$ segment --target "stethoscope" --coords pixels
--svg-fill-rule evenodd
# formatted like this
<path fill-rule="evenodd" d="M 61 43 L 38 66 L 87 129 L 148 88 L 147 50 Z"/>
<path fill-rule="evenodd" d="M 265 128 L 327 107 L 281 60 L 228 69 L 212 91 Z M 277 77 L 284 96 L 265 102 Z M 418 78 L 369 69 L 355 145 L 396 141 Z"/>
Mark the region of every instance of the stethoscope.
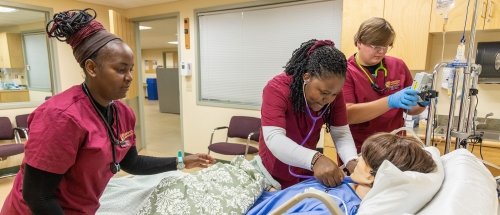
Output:
<path fill-rule="evenodd" d="M 330 103 L 326 106 L 322 112 L 316 117 L 313 116 L 308 105 L 305 93 L 305 87 L 306 83 L 304 83 L 302 89 L 303 87 L 303 95 L 306 106 L 306 111 L 308 115 L 312 120 L 312 125 L 307 135 L 302 141 L 300 144 L 302 146 L 305 144 L 310 137 L 315 127 L 315 125 L 318 119 L 322 118 L 323 114 L 327 111 L 330 105 Z M 290 165 L 287 166 L 289 166 L 288 169 L 290 174 L 298 178 L 307 179 L 312 178 L 315 176 L 303 175 L 297 174 L 293 172 Z"/>
<path fill-rule="evenodd" d="M 373 75 L 368 73 L 364 68 L 359 62 L 358 56 L 356 53 L 355 57 L 355 61 L 358 67 L 364 72 L 371 84 L 372 89 L 381 95 L 385 94 L 384 93 L 387 89 L 388 88 L 384 86 L 384 88 L 380 88 L 378 84 L 372 79 Z M 375 69 L 377 76 L 378 74 L 379 69 L 380 70 L 384 71 L 384 76 L 383 83 L 385 84 L 388 71 L 383 64 L 383 62 L 381 61 L 379 66 Z"/>
<path fill-rule="evenodd" d="M 110 169 L 113 174 L 115 174 L 120 171 L 121 168 L 119 163 L 116 160 L 116 152 L 115 145 L 117 145 L 121 146 L 125 145 L 125 141 L 121 141 L 116 137 L 119 135 L 120 131 L 120 125 L 118 115 L 118 111 L 116 107 L 112 101 L 110 104 L 110 108 L 108 111 L 108 115 L 110 110 L 111 111 L 113 116 L 116 120 L 117 128 L 116 130 L 117 132 L 116 136 L 111 126 L 109 123 L 100 111 L 95 103 L 93 98 L 88 89 L 87 85 L 84 83 L 82 85 L 85 93 L 89 99 L 94 109 L 98 114 L 104 123 L 109 137 L 111 141 L 112 154 L 112 158 L 113 160 L 111 164 L 110 162 Z"/>
<path fill-rule="evenodd" d="M 337 196 L 330 194 L 329 191 L 336 188 L 333 188 L 325 186 L 324 191 L 326 194 L 336 199 L 340 202 L 340 209 L 343 205 L 344 210 L 344 214 L 348 215 L 349 214 L 347 210 L 347 205 L 345 201 L 343 201 L 343 199 Z M 340 183 L 347 185 L 350 190 L 360 199 L 358 195 L 356 193 L 353 188 L 351 188 L 349 184 L 353 183 L 354 184 L 358 184 L 352 180 L 350 176 L 346 176 L 342 182 Z"/>

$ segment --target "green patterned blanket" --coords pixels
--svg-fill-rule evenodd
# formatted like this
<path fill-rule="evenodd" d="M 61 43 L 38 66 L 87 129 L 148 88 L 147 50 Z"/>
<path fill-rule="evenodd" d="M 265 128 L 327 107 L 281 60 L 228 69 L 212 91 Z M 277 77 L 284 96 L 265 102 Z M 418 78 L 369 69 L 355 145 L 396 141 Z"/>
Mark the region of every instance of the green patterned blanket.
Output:
<path fill-rule="evenodd" d="M 170 176 L 165 178 L 157 185 L 152 193 L 142 204 L 139 214 L 143 215 L 148 214 L 212 214 L 216 215 L 233 214 L 243 214 L 252 206 L 254 202 L 261 194 L 264 189 L 270 186 L 269 181 L 256 164 L 248 161 L 242 156 L 238 156 L 229 164 L 217 163 L 210 167 L 195 173 L 182 176 Z"/>

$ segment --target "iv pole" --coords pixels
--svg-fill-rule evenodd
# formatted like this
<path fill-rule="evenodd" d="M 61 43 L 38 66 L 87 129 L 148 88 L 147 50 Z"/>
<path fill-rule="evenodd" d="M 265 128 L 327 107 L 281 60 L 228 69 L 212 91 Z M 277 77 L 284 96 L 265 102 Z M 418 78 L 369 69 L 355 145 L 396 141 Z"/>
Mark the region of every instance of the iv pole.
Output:
<path fill-rule="evenodd" d="M 446 131 L 445 154 L 450 151 L 451 141 L 451 136 L 456 137 L 456 148 L 460 147 L 460 142 L 470 136 L 471 128 L 471 123 L 467 123 L 467 119 L 475 120 L 470 116 L 474 116 L 472 107 L 477 103 L 470 101 L 471 95 L 468 93 L 473 91 L 472 96 L 478 93 L 476 89 L 478 79 L 477 77 L 482 67 L 479 65 L 472 64 L 472 59 L 474 55 L 476 24 L 478 14 L 477 11 L 479 1 L 475 0 L 468 51 L 466 63 L 451 63 L 441 62 L 436 65 L 432 74 L 433 80 L 431 89 L 435 91 L 438 87 L 437 80 L 437 75 L 442 67 L 449 66 L 456 67 L 453 71 L 454 75 L 451 98 L 450 99 L 449 119 Z M 429 107 L 427 120 L 425 145 L 430 146 L 435 122 L 434 120 L 437 98 L 432 98 Z M 457 96 L 459 77 L 459 73 L 464 70 L 464 76 L 462 86 L 462 96 L 460 106 L 460 110 L 457 130 L 453 130 L 453 125 Z M 472 88 L 470 88 L 470 79 L 472 75 Z M 464 147 L 468 147 L 466 143 Z"/>
<path fill-rule="evenodd" d="M 470 83 L 471 73 L 476 71 L 472 71 L 472 60 L 475 55 L 474 49 L 475 45 L 476 23 L 478 14 L 477 9 L 479 1 L 475 0 L 475 4 L 473 12 L 473 17 L 471 27 L 471 31 L 469 40 L 469 44 L 467 58 L 467 65 L 464 74 L 462 86 L 462 95 L 459 114 L 458 128 L 456 133 L 452 133 L 455 138 L 456 136 L 456 142 L 455 149 L 458 149 L 462 140 L 467 139 L 471 131 L 471 127 L 467 121 L 466 122 L 466 117 L 470 117 L 470 110 L 469 106 L 471 101 L 471 95 L 469 94 L 470 88 Z M 474 86 L 478 85 L 477 84 L 477 76 L 472 76 L 475 83 L 471 84 Z M 465 148 L 467 148 L 467 144 L 465 144 Z"/>

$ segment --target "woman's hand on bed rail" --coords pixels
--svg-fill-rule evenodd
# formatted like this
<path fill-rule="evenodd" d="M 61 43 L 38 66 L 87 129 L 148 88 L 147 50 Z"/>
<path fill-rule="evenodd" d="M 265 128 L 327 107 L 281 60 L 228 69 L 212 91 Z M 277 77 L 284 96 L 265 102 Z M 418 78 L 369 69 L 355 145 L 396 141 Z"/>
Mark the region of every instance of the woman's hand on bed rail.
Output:
<path fill-rule="evenodd" d="M 211 164 L 213 164 L 215 163 L 215 159 L 209 155 L 201 153 L 200 153 L 198 154 L 197 154 L 185 156 L 184 160 L 185 168 L 188 169 L 196 167 L 206 168 L 207 167 Z"/>
<path fill-rule="evenodd" d="M 321 182 L 325 185 L 329 187 L 334 187 L 340 185 L 343 180 L 344 176 L 344 174 L 342 170 L 331 160 L 327 157 L 325 156 L 321 156 L 316 162 L 313 167 L 314 174 L 315 178 Z"/>

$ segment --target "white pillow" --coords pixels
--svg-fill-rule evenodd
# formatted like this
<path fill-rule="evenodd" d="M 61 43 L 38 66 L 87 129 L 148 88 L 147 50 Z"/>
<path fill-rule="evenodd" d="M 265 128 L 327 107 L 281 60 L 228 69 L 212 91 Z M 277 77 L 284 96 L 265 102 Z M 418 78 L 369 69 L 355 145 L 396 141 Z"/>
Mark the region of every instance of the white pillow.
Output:
<path fill-rule="evenodd" d="M 445 179 L 439 191 L 428 205 L 419 212 L 419 214 L 436 214 L 445 215 L 449 214 L 458 215 L 481 214 L 490 215 L 497 214 L 498 202 L 496 190 L 496 182 L 492 175 L 482 162 L 466 149 L 459 149 L 442 156 L 443 165 L 445 170 Z"/>
<path fill-rule="evenodd" d="M 414 214 L 418 211 L 428 202 L 429 202 L 439 189 L 444 179 L 444 172 L 439 150 L 434 147 L 426 147 L 425 149 L 430 152 L 435 162 L 437 167 L 435 171 L 430 173 L 422 173 L 411 171 L 407 171 L 403 172 L 387 160 L 382 163 L 377 172 L 373 187 L 362 201 L 357 214 L 385 214 L 383 215 L 395 214 L 399 215 L 404 214 Z"/>

